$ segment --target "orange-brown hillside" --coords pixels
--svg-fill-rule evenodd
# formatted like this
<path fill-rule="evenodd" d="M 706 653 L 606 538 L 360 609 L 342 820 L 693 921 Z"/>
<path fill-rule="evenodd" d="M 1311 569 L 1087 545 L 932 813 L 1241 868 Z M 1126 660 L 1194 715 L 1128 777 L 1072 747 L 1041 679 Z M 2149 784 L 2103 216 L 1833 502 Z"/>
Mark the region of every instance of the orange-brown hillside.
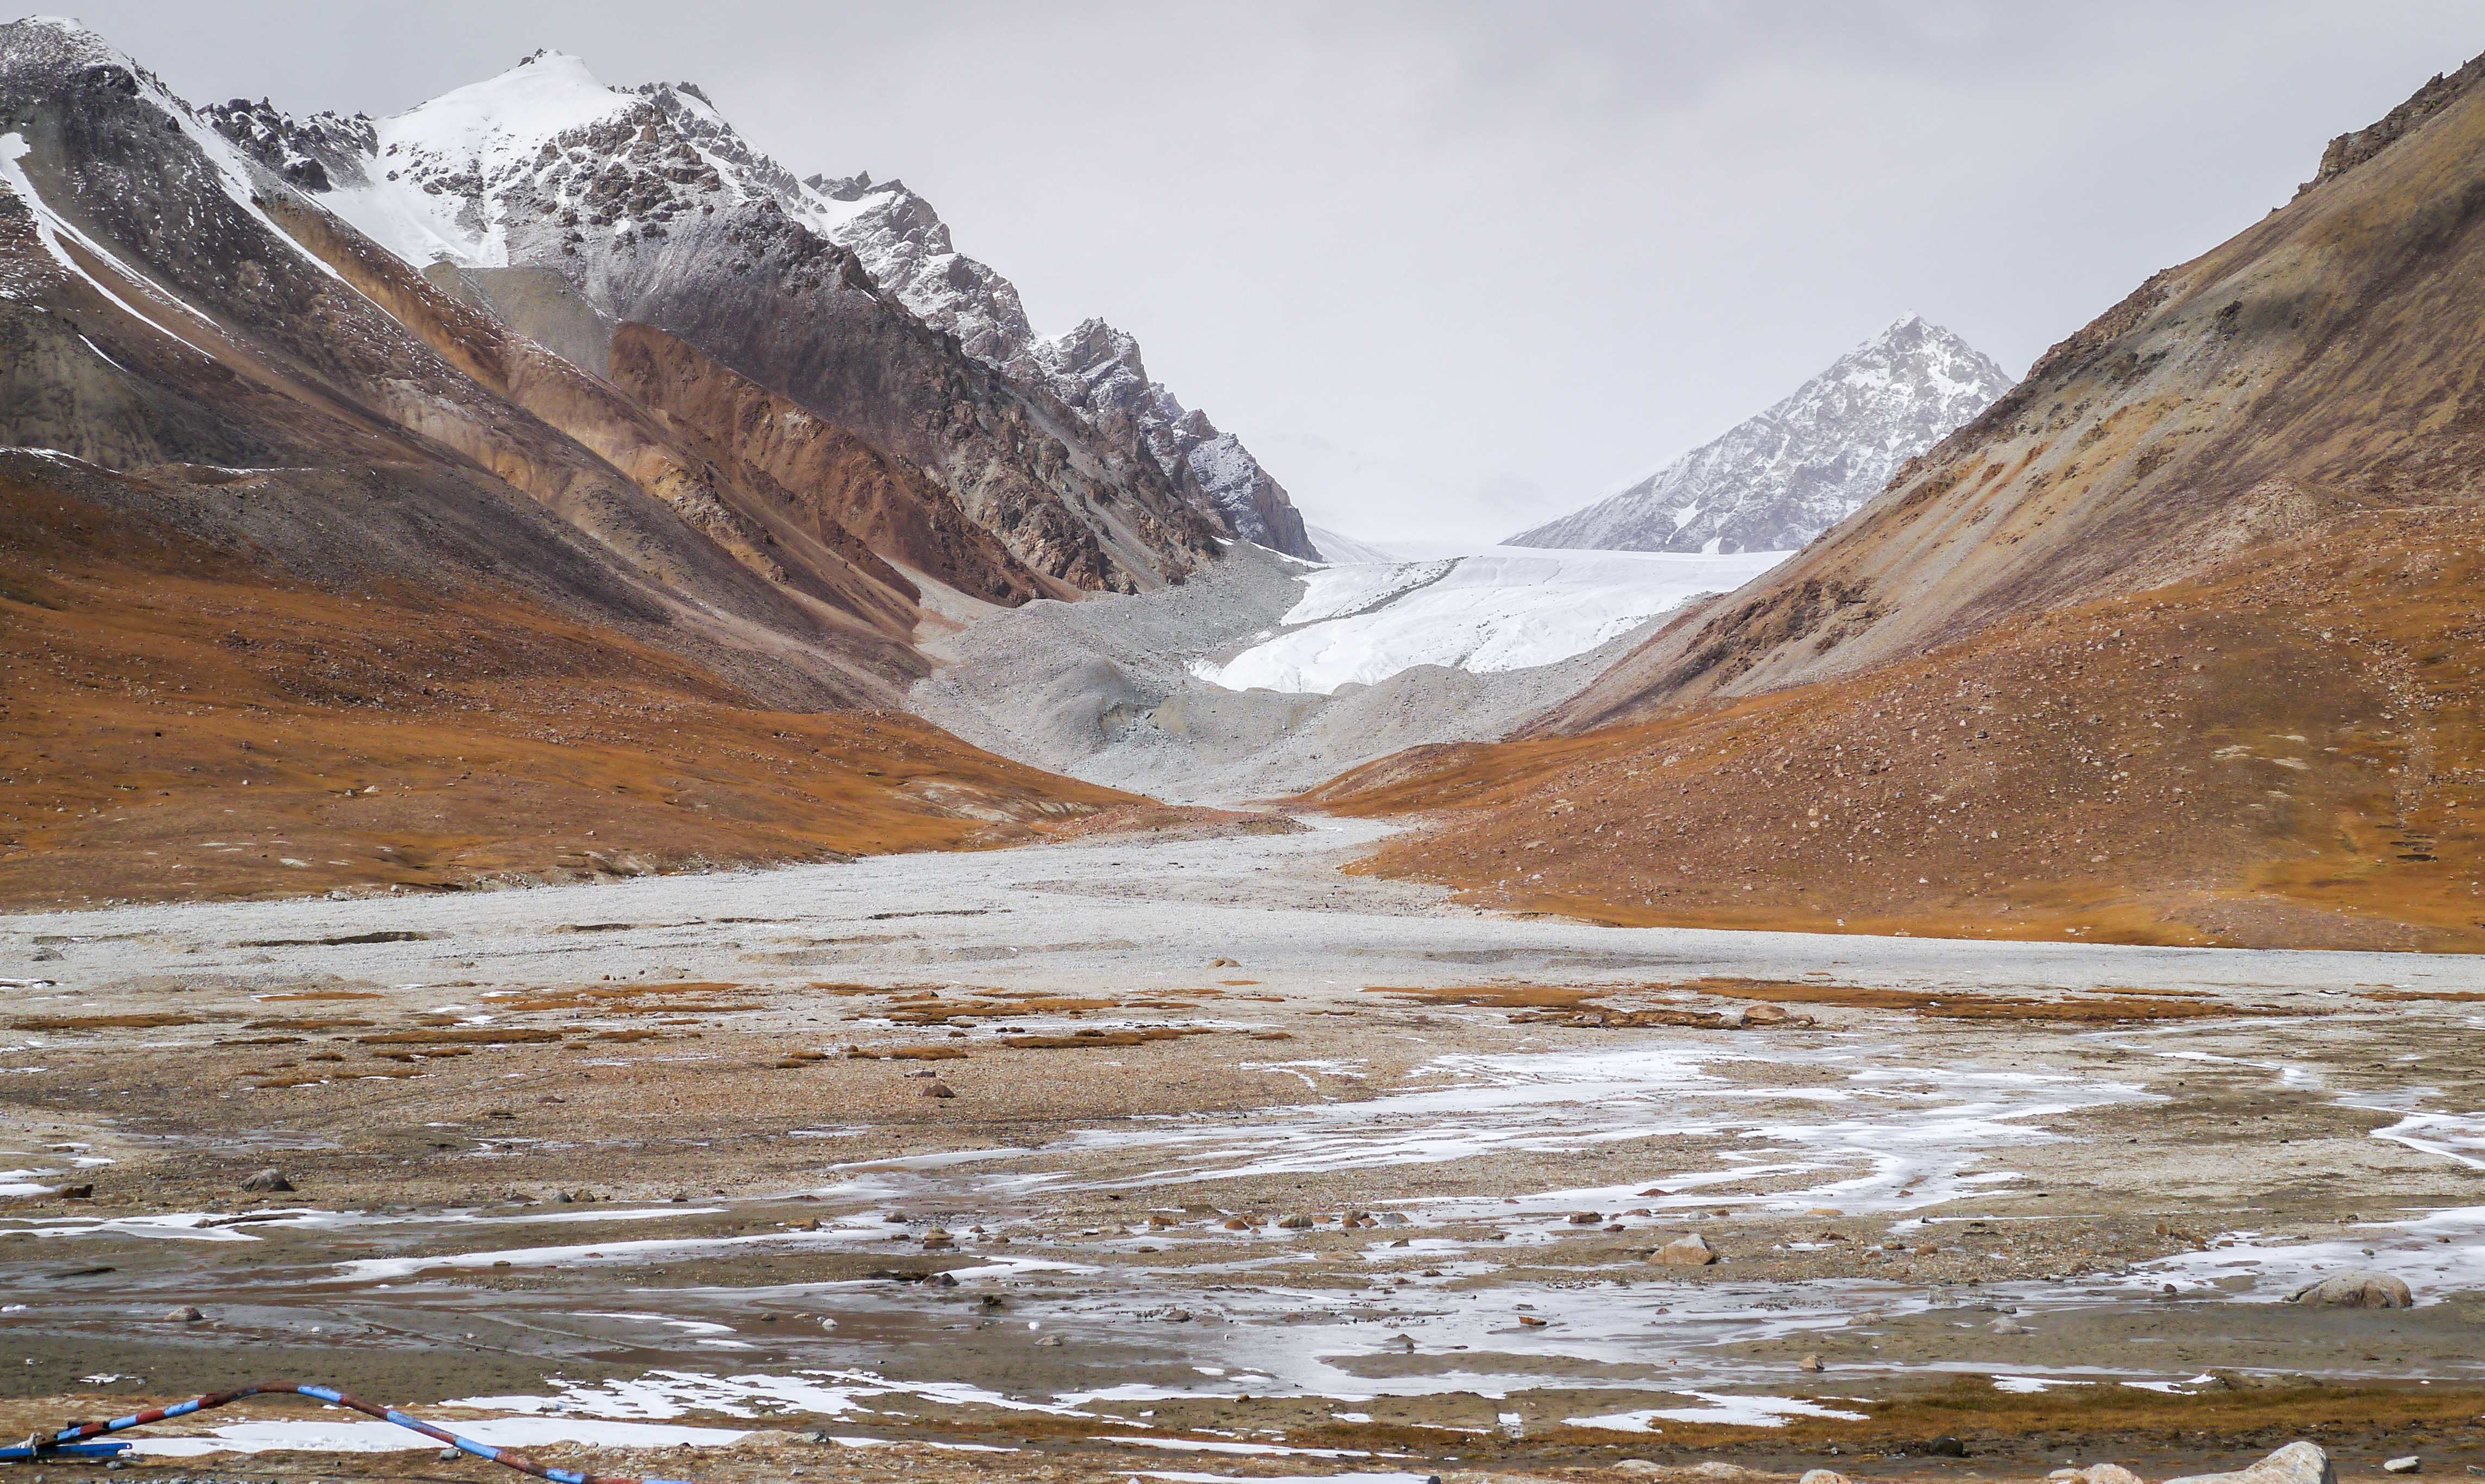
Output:
<path fill-rule="evenodd" d="M 1876 500 L 1773 572 L 1670 625 L 1516 743 L 1383 760 L 1321 791 L 1334 808 L 1438 813 L 1437 827 L 1381 852 L 1372 869 L 1428 875 L 1509 902 L 1613 920 L 2177 942 L 2485 949 L 2478 845 L 2480 551 L 2485 549 L 2485 401 L 2473 374 L 2485 361 L 2485 59 L 2337 146 L 2298 200 L 2200 258 L 2165 272 L 2048 355 L 1994 408 L 1904 470 Z"/>
<path fill-rule="evenodd" d="M 994 758 L 912 716 L 873 712 L 778 712 L 680 657 L 463 575 L 450 593 L 388 577 L 344 586 L 288 580 L 139 515 L 76 498 L 76 478 L 28 479 L 19 454 L 0 485 L 0 908 L 294 894 L 342 887 L 421 889 L 1005 843 L 1132 798 Z M 209 490 L 248 498 L 247 478 Z"/>
<path fill-rule="evenodd" d="M 2485 716 L 2479 707 L 2476 584 L 2485 579 L 2485 516 L 2460 508 L 2345 516 L 2324 526 L 2327 539 L 2247 557 L 2209 580 L 2079 606 L 1843 681 L 1816 684 L 1581 736 L 1403 753 L 1334 780 L 1314 796 L 1339 813 L 1434 815 L 1433 826 L 1391 845 L 1357 869 L 1440 880 L 1489 905 L 1562 912 L 1606 922 L 2189 944 L 2485 950 L 2479 811 L 2485 801 Z"/>

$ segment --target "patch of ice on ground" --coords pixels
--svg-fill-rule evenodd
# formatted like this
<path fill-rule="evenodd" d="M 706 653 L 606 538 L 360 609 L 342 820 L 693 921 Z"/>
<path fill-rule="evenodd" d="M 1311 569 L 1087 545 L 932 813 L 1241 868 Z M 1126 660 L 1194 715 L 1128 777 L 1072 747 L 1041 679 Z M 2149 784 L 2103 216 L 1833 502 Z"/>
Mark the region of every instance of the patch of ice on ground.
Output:
<path fill-rule="evenodd" d="M 1662 1431 L 1652 1424 L 1659 1420 L 1758 1427 L 1782 1427 L 1790 1416 L 1864 1421 L 1868 1415 L 1824 1407 L 1804 1399 L 1698 1391 L 1679 1392 L 1705 1403 L 1697 1407 L 1636 1410 L 1621 1413 L 1565 1418 L 1569 1425 L 1615 1431 L 1645 1433 Z"/>
<path fill-rule="evenodd" d="M 177 1458 L 229 1451 L 252 1453 L 274 1450 L 370 1453 L 440 1448 L 440 1443 L 424 1435 L 381 1420 L 248 1420 L 214 1427 L 205 1436 L 172 1437 L 131 1434 L 140 1456 Z M 563 1444 L 642 1448 L 728 1445 L 750 1435 L 746 1430 L 574 1417 L 525 1417 L 454 1423 L 426 1417 L 434 1425 L 495 1447 L 534 1448 Z"/>

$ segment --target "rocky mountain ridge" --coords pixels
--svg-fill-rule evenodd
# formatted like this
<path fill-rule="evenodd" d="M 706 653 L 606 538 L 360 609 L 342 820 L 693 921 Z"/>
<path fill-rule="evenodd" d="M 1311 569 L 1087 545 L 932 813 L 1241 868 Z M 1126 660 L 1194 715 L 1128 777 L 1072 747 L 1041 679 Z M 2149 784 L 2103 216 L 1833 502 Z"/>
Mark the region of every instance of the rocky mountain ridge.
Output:
<path fill-rule="evenodd" d="M 2011 380 L 1996 364 L 1948 330 L 1909 314 L 1844 356 L 1778 403 L 1639 481 L 1584 509 L 1509 539 L 1514 546 L 1716 553 L 1797 550 L 1877 495 L 1895 471 L 2007 392 Z"/>
<path fill-rule="evenodd" d="M 986 265 L 956 251 L 948 229 L 929 202 L 895 179 L 875 183 L 863 174 L 844 178 L 807 177 L 805 186 L 859 208 L 830 229 L 836 240 L 855 251 L 877 282 L 889 286 L 918 314 L 957 335 L 966 349 L 1017 377 L 1051 391 L 1123 446 L 1149 457 L 1194 499 L 1220 512 L 1236 534 L 1287 554 L 1322 559 L 1285 491 L 1234 435 L 1220 432 L 1203 411 L 1187 408 L 1163 384 L 1149 377 L 1135 337 L 1093 317 L 1062 336 L 1047 338 L 1032 330 L 1014 284 Z"/>
<path fill-rule="evenodd" d="M 1146 380 L 1134 342 L 1091 324 L 1056 341 L 1037 337 L 1007 279 L 955 251 L 936 211 L 898 181 L 802 178 L 747 144 L 694 84 L 604 88 L 577 58 L 542 51 L 508 71 L 379 121 L 324 115 L 295 121 L 265 104 L 237 100 L 206 111 L 222 130 L 420 268 L 442 260 L 471 275 L 478 296 L 539 328 L 561 352 L 600 371 L 603 334 L 573 311 L 547 322 L 536 294 L 496 286 L 510 268 L 549 269 L 572 285 L 600 319 L 630 318 L 655 289 L 647 275 L 679 272 L 680 253 L 656 246 L 720 210 L 759 209 L 853 254 L 862 272 L 850 285 L 886 293 L 930 327 L 954 335 L 964 355 L 1071 408 L 1085 436 L 1064 438 L 1066 475 L 1140 485 L 1135 501 L 1068 499 L 1086 523 L 1106 527 L 1107 566 L 1146 571 L 1114 537 L 1112 515 L 1135 517 L 1140 547 L 1171 539 L 1169 530 L 1143 528 L 1164 487 L 1227 532 L 1302 556 L 1313 551 L 1284 492 L 1232 438 Z M 1019 555 L 1083 587 L 1098 583 L 1073 572 L 1077 557 L 1047 553 L 1061 522 L 1031 537 L 1018 526 L 1035 494 L 984 492 L 970 468 L 963 494 L 979 520 L 1021 531 Z M 936 443 L 930 451 L 947 485 L 962 483 L 954 451 Z"/>

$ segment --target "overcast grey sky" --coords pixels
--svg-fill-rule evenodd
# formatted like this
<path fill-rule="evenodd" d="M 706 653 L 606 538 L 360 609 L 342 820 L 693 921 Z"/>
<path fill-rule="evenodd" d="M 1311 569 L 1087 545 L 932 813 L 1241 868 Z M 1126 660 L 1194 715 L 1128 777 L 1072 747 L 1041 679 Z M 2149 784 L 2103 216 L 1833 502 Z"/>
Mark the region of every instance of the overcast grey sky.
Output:
<path fill-rule="evenodd" d="M 1139 335 L 1153 374 L 1247 441 L 1316 522 L 1371 539 L 1495 537 L 1575 506 L 1740 420 L 1906 310 L 1945 323 L 2015 372 L 2158 268 L 2200 253 L 2287 199 L 2332 135 L 2362 125 L 2485 45 L 2485 15 L 2471 0 L 1924 0 L 1304 4 L 1274 0 L 1045 5 L 1017 0 L 851 4 L 702 0 L 384 5 L 85 0 L 82 15 L 195 100 L 266 95 L 282 107 L 387 113 L 502 69 L 539 45 L 582 55 L 605 82 L 697 81 L 751 140 L 798 171 L 903 176 L 950 221 L 959 246 L 1015 280 L 1041 329 L 1100 315 Z"/>

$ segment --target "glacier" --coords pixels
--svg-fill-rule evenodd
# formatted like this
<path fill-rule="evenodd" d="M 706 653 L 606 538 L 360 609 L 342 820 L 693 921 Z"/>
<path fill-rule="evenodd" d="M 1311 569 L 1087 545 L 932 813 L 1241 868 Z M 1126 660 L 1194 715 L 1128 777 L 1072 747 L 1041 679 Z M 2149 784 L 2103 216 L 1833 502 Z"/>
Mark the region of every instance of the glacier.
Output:
<path fill-rule="evenodd" d="M 1195 678 L 1228 689 L 1329 694 L 1348 685 L 1372 685 L 1417 665 L 1437 665 L 1486 674 L 1546 665 L 1594 649 L 1705 594 L 1731 591 L 1785 559 L 1787 552 L 1703 554 L 1545 551 L 1500 547 L 1429 562 L 1332 565 L 1304 575 L 1305 593 L 1269 637 L 1221 661 L 1205 660 L 1190 667 Z"/>

